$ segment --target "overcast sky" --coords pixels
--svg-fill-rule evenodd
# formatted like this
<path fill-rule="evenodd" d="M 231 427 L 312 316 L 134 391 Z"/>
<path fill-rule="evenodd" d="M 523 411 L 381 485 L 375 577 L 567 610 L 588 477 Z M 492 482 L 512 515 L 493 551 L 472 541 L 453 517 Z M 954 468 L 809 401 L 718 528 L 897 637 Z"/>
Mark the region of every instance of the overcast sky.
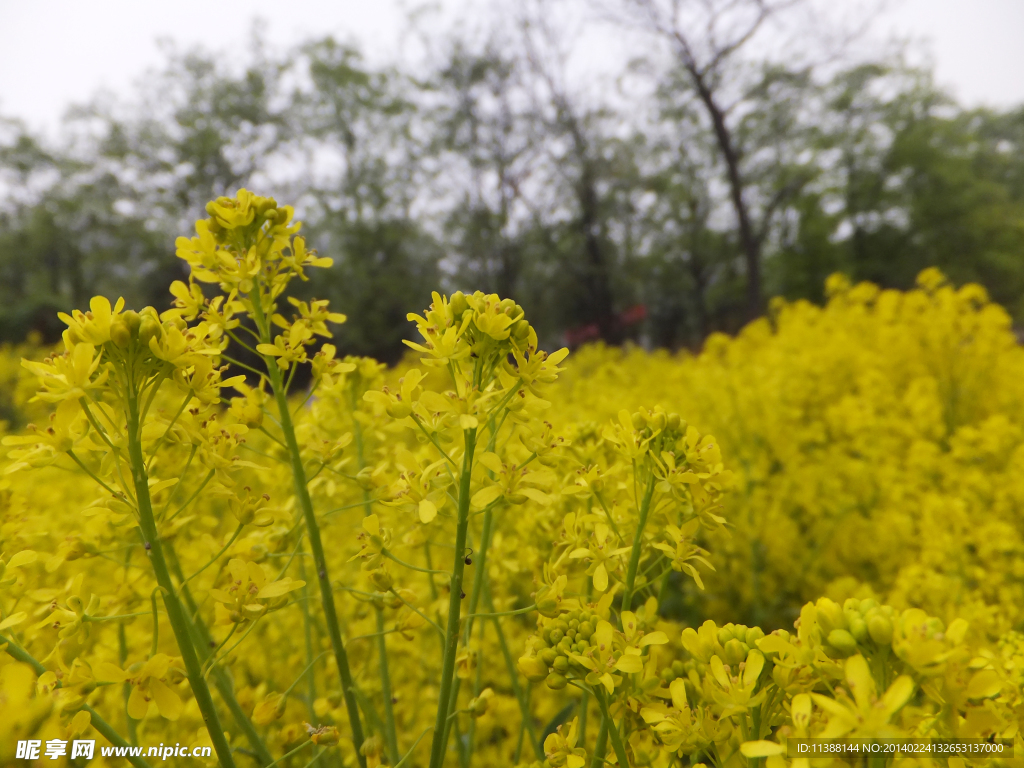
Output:
<path fill-rule="evenodd" d="M 169 37 L 184 46 L 198 43 L 215 50 L 242 51 L 256 17 L 276 19 L 266 33 L 271 44 L 284 47 L 301 39 L 332 33 L 341 38 L 357 40 L 373 61 L 389 60 L 400 50 L 406 9 L 414 4 L 397 0 L 250 0 L 230 3 L 201 0 L 157 2 L 150 0 L 0 0 L 4 31 L 0 55 L 0 115 L 23 118 L 33 129 L 53 131 L 68 104 L 86 100 L 101 87 L 124 94 L 147 68 L 159 66 L 164 58 L 156 40 Z M 938 81 L 968 105 L 1007 106 L 1024 103 L 1024 0 L 889 0 L 891 8 L 876 20 L 873 33 L 881 39 L 893 35 L 916 39 L 919 50 L 933 59 Z M 445 26 L 487 0 L 438 0 L 434 17 L 437 29 Z M 837 8 L 859 0 L 825 0 Z"/>

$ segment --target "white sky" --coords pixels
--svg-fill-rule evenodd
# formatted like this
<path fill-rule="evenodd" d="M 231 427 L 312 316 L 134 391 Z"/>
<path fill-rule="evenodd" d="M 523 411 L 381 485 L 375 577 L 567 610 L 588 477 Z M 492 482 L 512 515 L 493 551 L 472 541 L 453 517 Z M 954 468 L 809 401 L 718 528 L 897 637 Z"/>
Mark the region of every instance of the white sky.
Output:
<path fill-rule="evenodd" d="M 392 59 L 401 50 L 407 7 L 416 7 L 400 0 L 247 0 L 243 3 L 211 0 L 175 0 L 169 3 L 150 0 L 0 0 L 4 31 L 0 57 L 0 116 L 20 117 L 36 130 L 53 131 L 69 103 L 85 101 L 101 87 L 124 94 L 147 68 L 159 66 L 165 58 L 157 44 L 158 38 L 171 38 L 184 47 L 197 43 L 214 50 L 243 51 L 255 17 L 277 20 L 267 27 L 268 42 L 275 47 L 330 33 L 359 43 L 372 62 Z M 937 81 L 969 105 L 1009 106 L 1024 103 L 1024 0 L 889 0 L 891 7 L 875 21 L 874 32 L 880 39 L 893 35 L 913 38 L 936 65 Z M 488 0 L 434 0 L 435 25 L 440 28 L 484 6 Z M 826 0 L 825 8 L 849 9 L 859 0 Z"/>

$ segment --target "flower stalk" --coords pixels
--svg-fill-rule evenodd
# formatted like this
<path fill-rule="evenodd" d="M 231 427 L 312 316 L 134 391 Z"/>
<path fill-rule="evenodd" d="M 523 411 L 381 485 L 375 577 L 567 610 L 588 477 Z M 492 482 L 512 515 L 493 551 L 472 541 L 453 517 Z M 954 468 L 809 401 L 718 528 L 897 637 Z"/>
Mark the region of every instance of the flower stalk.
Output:
<path fill-rule="evenodd" d="M 154 517 L 145 462 L 141 445 L 141 422 L 137 392 L 128 391 L 128 450 L 139 515 L 139 524 L 145 547 L 161 592 L 167 613 L 186 671 L 189 682 L 215 750 L 223 768 L 234 768 L 234 759 L 222 727 L 191 638 L 187 616 L 179 599 L 166 562 Z"/>
<path fill-rule="evenodd" d="M 445 635 L 443 659 L 436 719 L 431 748 L 430 768 L 439 768 L 443 765 L 446 746 L 447 721 L 452 699 L 454 672 L 460 634 L 460 617 L 465 565 L 465 556 L 469 517 L 471 479 L 476 439 L 476 427 L 464 431 L 465 449 L 461 470 L 455 543 L 450 588 L 449 610 Z"/>
<path fill-rule="evenodd" d="M 318 523 L 309 493 L 307 478 L 295 432 L 281 370 L 272 356 L 263 354 L 278 412 L 278 421 L 288 452 L 296 497 L 304 520 L 320 592 L 325 624 L 331 643 L 341 683 L 352 736 L 360 764 L 365 768 L 366 758 L 358 751 L 365 740 L 352 676 L 334 600 L 333 590 Z M 250 297 L 257 328 L 265 345 L 271 341 L 269 324 L 262 307 L 262 299 L 257 288 Z"/>

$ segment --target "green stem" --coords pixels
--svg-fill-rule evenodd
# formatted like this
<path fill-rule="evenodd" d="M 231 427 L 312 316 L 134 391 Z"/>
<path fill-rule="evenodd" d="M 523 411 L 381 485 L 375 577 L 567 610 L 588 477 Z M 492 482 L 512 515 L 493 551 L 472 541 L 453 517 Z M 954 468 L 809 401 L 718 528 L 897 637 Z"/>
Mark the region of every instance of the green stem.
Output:
<path fill-rule="evenodd" d="M 203 676 L 200 663 L 190 636 L 188 619 L 177 595 L 164 556 L 154 517 L 141 443 L 141 429 L 138 400 L 134 393 L 130 393 L 128 400 L 128 448 L 139 513 L 140 525 L 146 547 L 158 584 L 161 588 L 166 609 L 196 702 L 208 730 L 214 749 L 223 768 L 234 768 L 234 761 L 230 746 L 226 739 L 208 686 Z"/>
<path fill-rule="evenodd" d="M 460 632 L 460 618 L 463 580 L 465 565 L 465 549 L 468 529 L 472 466 L 476 440 L 476 429 L 465 430 L 465 450 L 460 481 L 459 501 L 448 616 L 438 705 L 431 750 L 430 768 L 441 768 L 444 761 L 447 719 L 452 693 L 455 665 Z"/>
<path fill-rule="evenodd" d="M 617 758 L 620 766 L 628 766 L 629 764 L 625 749 L 618 731 L 610 715 L 604 694 L 599 691 L 595 691 L 595 697 L 601 710 L 603 719 L 602 728 L 606 727 L 607 733 L 610 737 Z"/>
<path fill-rule="evenodd" d="M 649 513 L 656 479 L 652 476 L 649 481 L 639 512 L 639 520 L 635 533 L 629 562 L 626 577 L 620 611 L 624 612 L 630 610 L 634 590 L 634 586 L 642 548 L 642 537 Z"/>
<path fill-rule="evenodd" d="M 465 642 L 467 646 L 472 633 L 473 621 L 487 576 L 487 555 L 492 534 L 493 518 L 492 508 L 488 507 L 484 515 L 480 546 L 480 550 L 476 555 L 476 559 L 473 584 L 469 607 L 469 612 L 466 617 Z"/>
<path fill-rule="evenodd" d="M 334 601 L 334 596 L 319 528 L 308 489 L 305 472 L 291 417 L 280 369 L 273 357 L 263 356 L 269 373 L 278 411 L 281 429 L 289 452 L 296 497 L 305 519 L 307 535 L 309 539 L 319 584 L 326 628 L 330 638 L 341 683 L 353 740 L 359 763 L 362 768 L 366 768 L 366 758 L 359 751 L 364 741 L 364 737 L 358 705 L 354 692 L 354 686 Z M 254 290 L 250 295 L 255 321 L 265 343 L 270 343 L 270 337 L 258 290 Z"/>
<path fill-rule="evenodd" d="M 524 738 L 526 732 L 527 720 L 522 718 L 521 722 L 513 759 L 513 763 L 517 765 L 520 763 Z M 524 711 L 529 711 L 529 702 L 532 684 L 528 683 L 528 687 L 526 693 L 526 706 Z M 539 754 L 538 749 L 538 744 L 533 746 L 535 753 Z"/>
<path fill-rule="evenodd" d="M 302 587 L 303 598 L 301 607 L 304 621 L 304 636 L 307 661 L 307 668 L 304 674 L 307 678 L 307 708 L 312 722 L 319 724 L 319 720 L 315 712 L 314 703 L 317 697 L 316 692 L 315 670 L 313 668 L 315 662 L 313 654 L 314 649 L 312 633 L 312 621 L 309 608 L 308 597 L 308 583 Z M 304 559 L 299 560 L 299 573 L 301 580 L 306 581 L 306 572 Z"/>
<path fill-rule="evenodd" d="M 138 744 L 137 733 L 137 728 L 135 720 L 127 715 L 127 707 L 131 692 L 131 685 L 127 680 L 123 684 L 123 697 L 125 705 L 126 719 L 129 737 L 129 740 L 133 746 Z M 119 665 L 124 669 L 127 659 L 127 643 L 125 626 L 122 622 L 118 627 L 119 651 Z"/>
<path fill-rule="evenodd" d="M 519 683 L 518 671 L 499 620 L 494 619 L 494 624 L 499 643 L 509 676 L 511 689 L 519 704 L 523 726 L 529 734 L 531 744 L 538 760 L 543 759 L 543 754 L 535 732 L 530 710 L 529 699 Z M 493 602 L 491 598 L 489 587 L 485 587 L 484 600 L 493 613 Z"/>
<path fill-rule="evenodd" d="M 491 536 L 493 519 L 492 509 L 489 505 L 484 515 L 483 526 L 480 547 L 480 552 L 476 554 L 476 559 L 472 591 L 470 598 L 469 611 L 464 617 L 464 633 L 463 642 L 468 648 L 473 628 L 473 621 L 476 616 L 479 602 L 486 579 L 486 558 Z M 454 701 L 458 700 L 462 680 L 457 677 L 454 682 L 454 687 L 452 697 Z M 474 729 L 471 727 L 467 752 L 471 755 L 473 744 Z M 464 757 L 460 750 L 463 768 L 468 765 L 469 759 L 468 755 Z M 452 727 L 451 721 L 448 726 L 449 732 Z M 479 695 L 479 690 L 475 690 L 474 695 Z"/>
<path fill-rule="evenodd" d="M 271 768 L 314 743 L 311 741 L 307 741 L 294 748 L 277 759 L 268 764 L 265 768 Z"/>
<path fill-rule="evenodd" d="M 246 738 L 261 764 L 266 767 L 273 762 L 273 758 L 257 732 L 254 725 L 235 697 L 233 684 L 227 671 L 218 666 L 213 669 L 212 679 L 221 697 L 237 725 Z M 166 548 L 168 559 L 174 575 L 178 582 L 181 595 L 185 600 L 191 619 L 189 624 L 197 651 L 204 664 L 209 658 L 211 650 L 215 645 L 206 626 L 198 614 L 198 607 L 184 578 L 180 563 L 172 544 L 168 543 Z"/>
<path fill-rule="evenodd" d="M 421 573 L 436 574 L 445 573 L 445 571 L 423 568 L 404 561 L 395 556 L 393 553 L 386 549 L 382 548 L 380 554 L 401 566 Z"/>
<path fill-rule="evenodd" d="M 429 727 L 423 731 L 403 758 L 399 762 L 395 764 L 394 768 L 399 768 L 406 763 L 422 740 L 426 733 L 430 731 L 432 727 Z"/>
<path fill-rule="evenodd" d="M 150 659 L 157 654 L 159 642 L 159 616 L 157 602 L 157 593 L 160 588 L 155 588 L 151 594 L 153 629 L 150 655 Z"/>
<path fill-rule="evenodd" d="M 239 524 L 234 533 L 223 547 L 204 565 L 188 577 L 182 583 L 179 588 L 184 587 L 187 582 L 195 578 L 211 565 L 219 559 L 236 540 L 244 528 L 244 524 Z"/>
<path fill-rule="evenodd" d="M 410 415 L 420 429 L 448 462 L 455 467 L 455 463 L 444 449 L 440 445 L 435 438 L 424 426 L 418 416 L 414 412 Z"/>
<path fill-rule="evenodd" d="M 380 671 L 385 721 L 385 741 L 391 764 L 398 763 L 399 757 L 396 726 L 393 705 L 391 685 L 386 646 L 386 635 L 384 631 L 384 616 L 382 608 L 376 606 L 377 641 L 380 660 Z"/>
<path fill-rule="evenodd" d="M 73 450 L 68 450 L 67 453 L 75 462 L 81 468 L 97 483 L 111 494 L 112 496 L 117 497 L 118 493 L 108 485 L 89 469 L 79 457 L 75 454 Z"/>
<path fill-rule="evenodd" d="M 215 469 L 211 469 L 191 497 L 174 512 L 168 519 L 168 521 L 172 520 L 192 503 L 200 494 L 207 484 L 211 481 L 214 476 L 216 471 Z"/>
<path fill-rule="evenodd" d="M 467 768 L 472 758 L 475 747 L 475 740 L 477 720 L 474 716 L 470 722 L 469 731 L 467 735 L 467 753 L 466 762 Z M 483 688 L 483 682 L 482 678 L 483 670 L 483 665 L 478 663 L 476 669 L 473 696 L 475 698 L 479 697 Z M 483 649 L 485 642 L 486 629 L 487 625 L 486 622 L 481 622 L 479 629 L 479 646 Z"/>
<path fill-rule="evenodd" d="M 399 754 L 388 658 L 387 653 L 383 608 L 375 604 L 377 632 L 377 641 L 385 719 L 384 735 L 389 758 L 393 765 L 399 762 Z M 354 391 L 350 389 L 350 405 L 359 471 L 365 468 L 364 440 L 361 425 L 356 417 L 357 405 Z M 364 517 L 372 515 L 372 504 L 368 490 L 363 490 Z"/>
<path fill-rule="evenodd" d="M 581 743 L 585 746 L 589 703 L 589 692 L 585 690 L 582 693 L 579 706 L 579 738 Z"/>
<path fill-rule="evenodd" d="M 135 720 L 127 715 L 127 707 L 131 692 L 131 684 L 126 680 L 123 685 L 123 696 L 125 707 L 125 714 L 130 742 L 134 746 L 138 744 L 137 733 L 137 726 Z M 128 649 L 125 623 L 121 622 L 118 626 L 119 656 L 119 666 L 124 670 L 128 656 Z M 125 581 L 128 581 L 130 565 L 133 549 L 128 547 L 125 558 Z"/>
<path fill-rule="evenodd" d="M 602 715 L 593 757 L 591 764 L 591 768 L 603 768 L 607 746 L 609 723 L 602 709 Z"/>

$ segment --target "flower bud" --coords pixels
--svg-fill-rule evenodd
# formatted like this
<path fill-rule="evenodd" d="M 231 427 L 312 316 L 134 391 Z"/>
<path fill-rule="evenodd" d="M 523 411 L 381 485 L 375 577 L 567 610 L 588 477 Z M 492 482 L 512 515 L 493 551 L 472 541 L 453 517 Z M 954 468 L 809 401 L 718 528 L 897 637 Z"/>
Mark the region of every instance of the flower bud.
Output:
<path fill-rule="evenodd" d="M 120 316 L 127 325 L 130 331 L 133 336 L 137 335 L 141 322 L 141 317 L 139 313 L 133 310 L 127 310 L 120 315 Z"/>
<path fill-rule="evenodd" d="M 817 620 L 823 634 L 827 636 L 833 629 L 845 629 L 846 623 L 841 607 L 833 601 L 827 598 L 822 598 L 817 601 L 816 606 Z"/>
<path fill-rule="evenodd" d="M 382 568 L 370 572 L 370 580 L 377 589 L 382 592 L 387 592 L 393 587 L 393 579 L 387 571 Z"/>
<path fill-rule="evenodd" d="M 283 716 L 287 703 L 287 697 L 281 694 L 271 694 L 256 705 L 252 713 L 252 719 L 255 724 L 262 726 L 268 725 Z"/>
<path fill-rule="evenodd" d="M 375 484 L 373 480 L 373 468 L 369 467 L 364 467 L 358 471 L 355 477 L 358 485 L 365 491 L 370 491 L 375 488 Z"/>
<path fill-rule="evenodd" d="M 538 599 L 537 604 L 538 613 L 547 618 L 556 618 L 559 614 L 559 603 L 555 598 L 548 597 Z"/>
<path fill-rule="evenodd" d="M 328 726 L 324 725 L 317 728 L 310 733 L 310 740 L 316 745 L 330 746 L 338 743 L 340 739 L 340 735 L 338 729 L 334 726 Z"/>
<path fill-rule="evenodd" d="M 450 306 L 455 319 L 457 320 L 461 319 L 462 315 L 469 309 L 469 304 L 463 292 L 458 291 L 450 296 Z"/>
<path fill-rule="evenodd" d="M 834 629 L 828 635 L 827 639 L 829 644 L 845 656 L 853 655 L 857 650 L 857 642 L 849 631 L 842 629 Z"/>
<path fill-rule="evenodd" d="M 880 612 L 875 612 L 867 618 L 867 626 L 871 639 L 877 644 L 881 646 L 890 645 L 893 637 L 893 625 L 889 618 Z"/>
<path fill-rule="evenodd" d="M 524 319 L 522 319 L 513 324 L 511 331 L 511 336 L 518 341 L 523 342 L 529 337 L 530 326 L 529 322 Z"/>
<path fill-rule="evenodd" d="M 854 617 L 849 617 L 849 630 L 851 635 L 859 642 L 863 642 L 867 640 L 869 636 L 867 624 L 863 618 L 859 615 Z"/>
<path fill-rule="evenodd" d="M 489 697 L 479 696 L 470 700 L 468 708 L 472 717 L 479 717 L 487 712 Z"/>
<path fill-rule="evenodd" d="M 388 415 L 395 419 L 403 419 L 411 415 L 412 411 L 412 406 L 408 403 L 399 400 L 389 403 L 385 408 Z"/>
<path fill-rule="evenodd" d="M 862 615 L 867 616 L 872 609 L 879 607 L 879 603 L 875 600 L 870 598 L 860 601 L 859 610 Z"/>
<path fill-rule="evenodd" d="M 160 323 L 149 315 L 145 315 L 141 321 L 139 331 L 139 340 L 144 346 L 148 347 L 150 340 L 159 336 L 161 329 Z"/>
<path fill-rule="evenodd" d="M 131 341 L 131 332 L 127 324 L 122 317 L 118 317 L 111 323 L 110 332 L 111 341 L 120 349 L 127 349 Z"/>
<path fill-rule="evenodd" d="M 731 665 L 735 665 L 740 663 L 746 658 L 747 648 L 738 639 L 732 638 L 724 646 L 724 657 L 726 662 Z"/>
<path fill-rule="evenodd" d="M 529 682 L 539 682 L 548 676 L 548 665 L 542 662 L 539 658 L 535 657 L 524 656 L 519 659 L 517 666 L 520 671 Z"/>
<path fill-rule="evenodd" d="M 547 687 L 553 690 L 563 690 L 567 685 L 567 678 L 563 675 L 556 672 L 553 672 L 547 676 L 545 680 Z"/>
<path fill-rule="evenodd" d="M 756 647 L 756 643 L 765 636 L 763 631 L 758 627 L 752 627 L 747 629 L 745 635 L 744 640 L 747 645 L 751 647 Z"/>

